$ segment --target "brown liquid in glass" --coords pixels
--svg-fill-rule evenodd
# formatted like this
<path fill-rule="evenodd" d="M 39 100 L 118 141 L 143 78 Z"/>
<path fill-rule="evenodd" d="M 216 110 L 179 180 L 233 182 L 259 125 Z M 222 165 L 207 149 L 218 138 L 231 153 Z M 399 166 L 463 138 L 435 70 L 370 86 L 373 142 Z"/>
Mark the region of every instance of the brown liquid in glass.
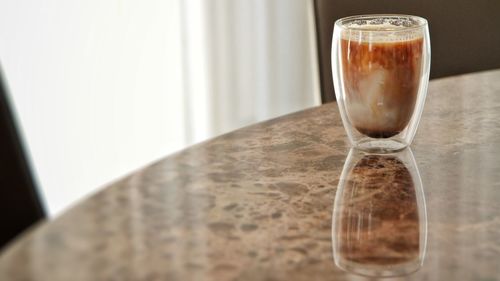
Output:
<path fill-rule="evenodd" d="M 345 39 L 341 40 L 343 76 L 347 114 L 354 127 L 361 133 L 372 138 L 388 138 L 398 134 L 406 127 L 413 113 L 417 97 L 421 75 L 423 37 L 413 40 L 393 42 L 362 42 Z"/>

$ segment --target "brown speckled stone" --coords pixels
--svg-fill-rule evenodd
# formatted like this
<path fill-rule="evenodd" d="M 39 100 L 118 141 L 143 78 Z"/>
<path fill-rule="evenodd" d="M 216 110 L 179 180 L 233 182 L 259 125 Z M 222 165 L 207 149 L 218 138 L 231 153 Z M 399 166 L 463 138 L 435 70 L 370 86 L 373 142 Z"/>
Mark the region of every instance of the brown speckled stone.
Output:
<path fill-rule="evenodd" d="M 77 205 L 56 219 L 36 226 L 0 254 L 0 280 L 305 280 L 364 280 L 364 278 L 344 271 L 336 266 L 333 255 L 332 216 L 337 188 L 345 182 L 339 180 L 349 149 L 336 104 L 332 103 L 251 126 L 189 148 L 127 176 Z M 428 227 L 425 259 L 420 269 L 404 280 L 500 280 L 500 70 L 431 81 L 426 106 L 416 138 L 412 146 L 425 194 Z M 410 220 L 415 205 L 401 165 L 391 163 L 386 169 L 396 169 L 402 175 L 394 194 L 369 199 L 376 204 L 392 201 L 391 196 L 403 199 L 389 209 L 408 217 L 406 229 L 396 220 L 389 221 L 397 233 L 406 233 L 402 246 L 390 248 L 392 255 L 406 259 L 416 255 L 415 220 Z M 352 258 L 363 261 L 363 252 L 357 251 Z M 385 245 L 376 249 L 383 253 Z"/>

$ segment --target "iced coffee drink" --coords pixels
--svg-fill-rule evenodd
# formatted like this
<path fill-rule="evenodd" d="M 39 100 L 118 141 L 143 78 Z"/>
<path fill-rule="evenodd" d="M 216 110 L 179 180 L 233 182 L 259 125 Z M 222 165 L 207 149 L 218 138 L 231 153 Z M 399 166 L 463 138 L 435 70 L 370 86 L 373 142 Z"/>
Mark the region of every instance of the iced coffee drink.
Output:
<path fill-rule="evenodd" d="M 374 139 L 370 146 L 376 146 L 382 144 L 380 140 L 391 138 L 395 143 L 386 146 L 389 148 L 400 149 L 409 144 L 415 132 L 418 120 L 412 122 L 412 118 L 420 118 L 422 108 L 425 97 L 429 71 L 430 51 L 428 42 L 427 22 L 422 18 L 410 16 L 390 15 L 372 15 L 347 18 L 336 23 L 334 37 L 332 57 L 334 80 L 337 99 L 345 125 L 351 139 L 355 145 L 364 142 L 369 142 Z"/>
<path fill-rule="evenodd" d="M 423 38 L 417 38 L 406 40 L 385 42 L 383 37 L 377 41 L 364 42 L 355 37 L 350 39 L 348 34 L 342 41 L 342 57 L 344 81 L 345 85 L 348 114 L 354 127 L 363 134 L 373 138 L 388 138 L 400 133 L 407 125 L 412 115 L 417 96 L 421 73 L 421 66 Z"/>

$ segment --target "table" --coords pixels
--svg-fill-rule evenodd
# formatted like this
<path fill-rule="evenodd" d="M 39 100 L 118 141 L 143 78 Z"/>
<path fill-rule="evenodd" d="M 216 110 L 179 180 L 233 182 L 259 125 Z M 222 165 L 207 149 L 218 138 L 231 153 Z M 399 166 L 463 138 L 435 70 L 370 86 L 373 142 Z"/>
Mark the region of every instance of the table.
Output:
<path fill-rule="evenodd" d="M 363 245 L 349 234 L 332 231 L 332 221 L 363 231 L 363 227 L 372 229 L 377 236 L 381 234 L 373 225 L 355 226 L 334 210 L 337 191 L 355 186 L 347 177 L 364 175 L 362 162 L 345 164 L 349 149 L 336 104 L 331 103 L 247 127 L 191 147 L 128 175 L 77 205 L 56 219 L 37 225 L 3 251 L 0 257 L 0 280 L 315 280 L 365 280 L 361 276 L 341 270 L 335 263 L 333 249 L 338 241 L 350 240 L 351 259 L 366 265 L 391 262 L 373 256 L 387 250 L 387 257 L 408 261 L 415 258 L 424 260 L 416 272 L 401 278 L 407 280 L 500 280 L 500 69 L 436 80 L 430 83 L 426 106 L 412 149 L 416 167 L 404 168 L 406 164 L 390 160 L 395 174 L 403 175 L 394 181 L 393 202 L 380 192 L 365 194 L 361 205 L 351 201 L 349 194 L 341 193 L 348 209 L 371 206 L 375 218 L 385 226 L 385 239 L 375 245 Z M 415 174 L 408 176 L 415 169 L 420 172 L 421 186 L 415 186 Z M 339 181 L 344 164 L 358 170 L 348 170 Z M 382 211 L 399 209 L 409 212 L 397 214 Z M 337 256 L 350 249 L 337 248 Z M 373 187 L 357 183 L 360 190 Z M 353 209 L 362 215 L 365 210 Z"/>

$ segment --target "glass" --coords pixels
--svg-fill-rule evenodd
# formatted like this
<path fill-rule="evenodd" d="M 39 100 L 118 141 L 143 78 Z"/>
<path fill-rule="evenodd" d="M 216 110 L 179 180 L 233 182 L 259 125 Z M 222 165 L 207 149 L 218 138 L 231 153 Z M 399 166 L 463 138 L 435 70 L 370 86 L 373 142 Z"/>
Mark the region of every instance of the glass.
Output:
<path fill-rule="evenodd" d="M 425 201 L 420 175 L 413 156 L 409 148 L 396 153 L 388 154 L 369 154 L 356 149 L 351 149 L 342 172 L 336 194 L 332 219 L 332 238 L 333 254 L 336 265 L 346 271 L 365 276 L 376 277 L 404 276 L 416 271 L 421 267 L 425 256 L 427 237 L 427 219 Z"/>
<path fill-rule="evenodd" d="M 401 150 L 410 145 L 416 132 L 424 105 L 427 89 L 430 67 L 430 44 L 427 20 L 420 17 L 405 15 L 364 15 L 344 18 L 335 22 L 332 45 L 332 71 L 336 97 L 343 123 L 352 146 L 368 152 L 384 153 Z"/>

